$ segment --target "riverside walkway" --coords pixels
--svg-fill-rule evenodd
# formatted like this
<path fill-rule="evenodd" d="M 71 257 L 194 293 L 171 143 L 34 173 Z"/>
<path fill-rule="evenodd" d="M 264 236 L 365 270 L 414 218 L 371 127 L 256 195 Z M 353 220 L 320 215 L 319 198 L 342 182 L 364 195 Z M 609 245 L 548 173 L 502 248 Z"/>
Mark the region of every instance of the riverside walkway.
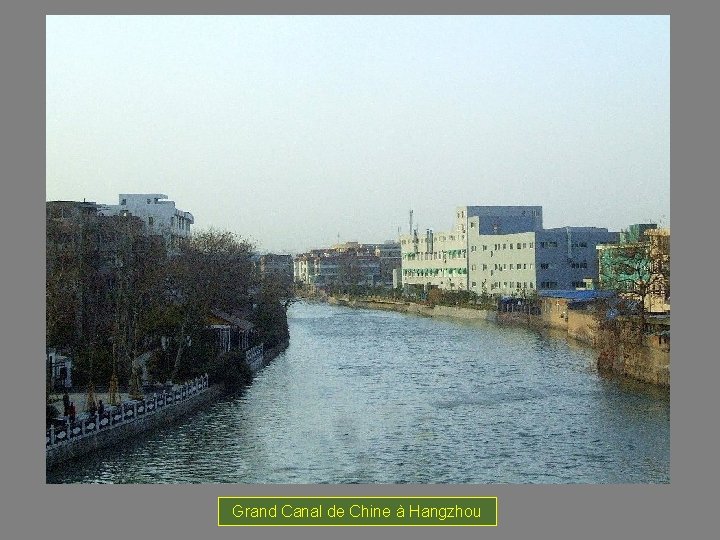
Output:
<path fill-rule="evenodd" d="M 46 450 L 50 451 L 58 447 L 78 442 L 83 439 L 112 431 L 141 419 L 150 417 L 163 410 L 169 410 L 194 396 L 208 389 L 208 375 L 203 375 L 183 384 L 164 389 L 160 392 L 145 395 L 142 399 L 136 400 L 129 399 L 127 394 L 121 394 L 124 398 L 118 406 L 105 405 L 103 414 L 96 413 L 92 414 L 84 411 L 77 414 L 74 422 L 70 422 L 69 418 L 65 416 L 57 417 L 46 430 Z M 85 405 L 75 400 L 84 400 L 86 395 L 75 393 L 70 398 L 75 404 L 76 410 Z M 107 398 L 107 394 L 96 394 L 97 399 Z M 58 408 L 62 410 L 62 399 Z"/>

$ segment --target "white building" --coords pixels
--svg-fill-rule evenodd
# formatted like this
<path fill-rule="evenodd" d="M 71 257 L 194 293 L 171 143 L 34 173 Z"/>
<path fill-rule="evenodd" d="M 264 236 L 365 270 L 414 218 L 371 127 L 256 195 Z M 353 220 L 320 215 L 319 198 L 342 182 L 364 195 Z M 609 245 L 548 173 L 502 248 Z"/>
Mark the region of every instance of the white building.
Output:
<path fill-rule="evenodd" d="M 176 208 L 174 201 L 166 200 L 168 196 L 164 194 L 151 193 L 149 194 L 119 194 L 119 205 L 98 205 L 98 211 L 100 215 L 121 215 L 127 213 L 142 219 L 145 225 L 146 232 L 151 235 L 155 234 L 162 235 L 169 253 L 176 253 L 182 240 L 191 236 L 191 226 L 194 222 L 193 214 Z"/>
<path fill-rule="evenodd" d="M 367 245 L 354 242 L 348 242 L 343 244 L 338 244 L 326 249 L 316 249 L 296 256 L 293 263 L 295 281 L 318 287 L 323 287 L 339 285 L 351 286 L 355 285 L 372 286 L 380 284 L 381 280 L 381 261 L 380 256 L 375 254 L 377 245 Z"/>
<path fill-rule="evenodd" d="M 402 285 L 407 288 L 421 288 L 425 290 L 431 287 L 437 287 L 448 290 L 468 290 L 470 286 L 470 266 L 468 261 L 469 235 L 484 235 L 514 233 L 538 230 L 542 228 L 542 206 L 463 206 L 457 208 L 454 226 L 450 231 L 437 233 L 430 229 L 421 235 L 415 230 L 411 235 L 400 235 L 402 266 Z"/>
<path fill-rule="evenodd" d="M 619 235 L 604 228 L 586 227 L 562 227 L 522 233 L 499 235 L 471 235 L 469 239 L 470 290 L 479 294 L 523 295 L 539 290 L 566 290 L 581 289 L 598 279 L 598 263 L 596 245 L 617 242 Z"/>
<path fill-rule="evenodd" d="M 540 289 L 569 289 L 584 288 L 587 283 L 597 279 L 598 267 L 596 245 L 618 241 L 619 235 L 603 228 L 583 227 L 542 228 L 542 208 L 538 206 L 492 207 L 467 206 L 457 208 L 455 226 L 451 232 L 435 233 L 430 229 L 423 235 L 414 234 L 401 237 L 403 286 L 425 291 L 432 287 L 448 290 L 468 290 L 477 294 L 512 295 L 531 294 Z"/>

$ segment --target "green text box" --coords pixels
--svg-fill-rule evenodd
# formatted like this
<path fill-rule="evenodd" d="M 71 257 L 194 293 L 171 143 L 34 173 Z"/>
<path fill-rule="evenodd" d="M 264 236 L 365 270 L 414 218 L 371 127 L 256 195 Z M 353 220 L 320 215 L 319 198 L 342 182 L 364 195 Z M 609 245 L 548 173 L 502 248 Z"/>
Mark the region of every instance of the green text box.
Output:
<path fill-rule="evenodd" d="M 267 496 L 241 497 L 218 497 L 218 526 L 497 526 L 497 497 L 479 496 L 427 496 L 387 496 L 383 497 L 323 496 L 285 497 Z"/>

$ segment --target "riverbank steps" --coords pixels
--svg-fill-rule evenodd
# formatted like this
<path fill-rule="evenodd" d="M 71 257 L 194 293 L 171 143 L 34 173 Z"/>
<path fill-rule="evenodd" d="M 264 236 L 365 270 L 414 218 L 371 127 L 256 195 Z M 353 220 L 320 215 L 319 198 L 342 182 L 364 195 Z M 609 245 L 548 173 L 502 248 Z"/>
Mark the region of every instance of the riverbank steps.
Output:
<path fill-rule="evenodd" d="M 546 313 L 539 315 L 530 315 L 523 313 L 500 313 L 496 311 L 450 306 L 435 306 L 392 300 L 363 300 L 329 296 L 325 299 L 319 299 L 334 305 L 340 305 L 357 308 L 386 310 L 430 317 L 447 317 L 468 320 L 483 320 L 522 325 L 535 328 L 560 330 L 565 338 L 580 342 L 594 349 L 597 353 L 597 363 L 598 369 L 658 386 L 670 388 L 670 356 L 669 345 L 664 346 L 657 343 L 650 336 L 641 343 L 629 343 L 616 340 L 611 336 L 597 330 L 595 320 L 591 314 L 582 311 L 568 310 L 562 314 Z"/>

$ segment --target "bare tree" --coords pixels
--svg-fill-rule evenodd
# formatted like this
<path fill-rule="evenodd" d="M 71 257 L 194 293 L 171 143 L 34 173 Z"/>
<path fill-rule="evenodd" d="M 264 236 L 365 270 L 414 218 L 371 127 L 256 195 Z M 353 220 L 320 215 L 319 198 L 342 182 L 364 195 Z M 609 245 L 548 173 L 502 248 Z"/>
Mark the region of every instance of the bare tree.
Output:
<path fill-rule="evenodd" d="M 645 325 L 647 314 L 653 310 L 654 300 L 659 294 L 664 299 L 669 298 L 670 259 L 669 252 L 669 234 L 657 234 L 654 230 L 649 232 L 653 240 L 607 247 L 601 257 L 599 272 L 599 280 L 601 288 L 616 291 L 621 299 L 614 308 L 620 315 L 638 315 L 638 330 L 641 337 Z"/>
<path fill-rule="evenodd" d="M 193 336 L 197 336 L 204 326 L 213 309 L 218 309 L 231 313 L 249 308 L 252 302 L 250 295 L 251 290 L 258 282 L 251 258 L 253 245 L 247 241 L 230 232 L 211 229 L 195 233 L 192 238 L 181 245 L 180 253 L 169 261 L 166 283 L 166 292 L 181 314 L 177 325 L 176 342 L 177 347 L 172 375 L 173 379 L 177 376 L 183 355 L 190 344 Z"/>

